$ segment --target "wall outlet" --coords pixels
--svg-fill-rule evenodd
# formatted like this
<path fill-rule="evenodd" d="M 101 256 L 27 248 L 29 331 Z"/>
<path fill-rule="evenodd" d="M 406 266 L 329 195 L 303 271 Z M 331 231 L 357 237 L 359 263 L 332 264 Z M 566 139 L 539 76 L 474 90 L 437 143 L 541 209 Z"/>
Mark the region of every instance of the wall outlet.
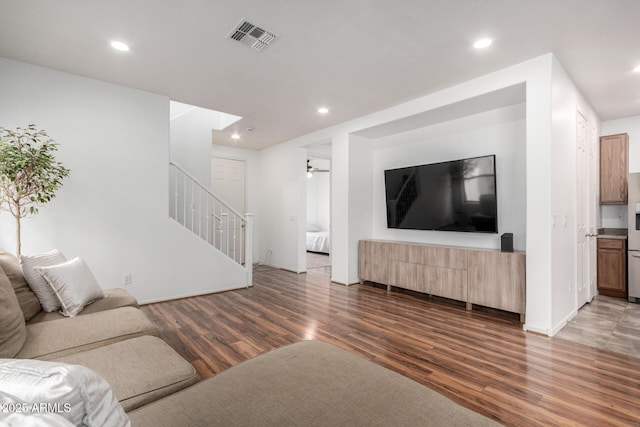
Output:
<path fill-rule="evenodd" d="M 570 294 L 573 290 L 573 285 L 572 281 L 569 281 L 569 292 Z"/>
<path fill-rule="evenodd" d="M 132 283 L 132 276 L 130 273 L 126 273 L 128 274 L 123 275 L 123 285 L 131 285 Z"/>

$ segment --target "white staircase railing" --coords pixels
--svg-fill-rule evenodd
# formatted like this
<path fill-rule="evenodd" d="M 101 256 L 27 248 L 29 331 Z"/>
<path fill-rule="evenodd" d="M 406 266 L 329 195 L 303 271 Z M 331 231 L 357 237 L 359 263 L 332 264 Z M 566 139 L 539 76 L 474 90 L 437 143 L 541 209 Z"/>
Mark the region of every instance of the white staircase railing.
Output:
<path fill-rule="evenodd" d="M 252 286 L 252 243 L 253 215 L 248 213 L 243 215 L 235 210 L 177 164 L 170 162 L 169 176 L 170 180 L 170 217 L 188 229 L 240 265 L 244 266 L 247 274 L 246 286 Z"/>

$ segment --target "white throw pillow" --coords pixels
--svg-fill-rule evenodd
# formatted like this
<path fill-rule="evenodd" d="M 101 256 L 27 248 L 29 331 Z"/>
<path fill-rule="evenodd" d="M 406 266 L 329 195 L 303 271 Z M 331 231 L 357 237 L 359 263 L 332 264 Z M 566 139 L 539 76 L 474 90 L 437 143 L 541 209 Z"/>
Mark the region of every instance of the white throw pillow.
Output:
<path fill-rule="evenodd" d="M 74 258 L 61 264 L 45 267 L 35 267 L 34 270 L 41 274 L 46 280 L 57 296 L 61 304 L 62 308 L 61 313 L 66 316 L 73 317 L 80 313 L 85 306 L 98 299 L 104 298 L 104 293 L 94 276 L 84 261 L 78 257 Z"/>
<path fill-rule="evenodd" d="M 60 301 L 45 279 L 33 268 L 37 267 L 44 267 L 59 264 L 66 261 L 66 257 L 58 250 L 53 250 L 46 253 L 20 257 L 20 262 L 22 266 L 23 274 L 29 286 L 38 298 L 45 312 L 52 312 L 58 310 L 61 306 Z"/>
<path fill-rule="evenodd" d="M 63 417 L 74 425 L 97 426 L 130 426 L 130 422 L 108 383 L 92 370 L 83 366 L 35 360 L 11 359 L 0 359 L 0 409 L 6 414 L 19 412 L 26 415 L 42 413 L 54 413 Z"/>

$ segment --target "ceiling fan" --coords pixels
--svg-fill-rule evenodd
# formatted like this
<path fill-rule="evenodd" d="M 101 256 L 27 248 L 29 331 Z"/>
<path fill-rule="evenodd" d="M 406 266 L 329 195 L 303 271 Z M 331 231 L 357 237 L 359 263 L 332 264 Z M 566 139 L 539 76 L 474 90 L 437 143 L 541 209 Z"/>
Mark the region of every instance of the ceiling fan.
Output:
<path fill-rule="evenodd" d="M 310 161 L 308 158 L 307 163 L 307 177 L 312 177 L 314 173 L 319 172 L 330 172 L 330 170 L 326 169 L 319 169 L 312 166 L 311 167 Z"/>

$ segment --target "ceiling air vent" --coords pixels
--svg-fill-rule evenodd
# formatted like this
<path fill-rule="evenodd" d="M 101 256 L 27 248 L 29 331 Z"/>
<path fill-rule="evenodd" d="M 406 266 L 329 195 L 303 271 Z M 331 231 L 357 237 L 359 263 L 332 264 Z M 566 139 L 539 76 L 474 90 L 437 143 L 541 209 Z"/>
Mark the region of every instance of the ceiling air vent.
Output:
<path fill-rule="evenodd" d="M 268 46 L 279 37 L 279 35 L 259 27 L 249 22 L 243 18 L 240 21 L 228 35 L 227 37 L 237 41 L 255 50 L 260 51 L 264 50 Z"/>

